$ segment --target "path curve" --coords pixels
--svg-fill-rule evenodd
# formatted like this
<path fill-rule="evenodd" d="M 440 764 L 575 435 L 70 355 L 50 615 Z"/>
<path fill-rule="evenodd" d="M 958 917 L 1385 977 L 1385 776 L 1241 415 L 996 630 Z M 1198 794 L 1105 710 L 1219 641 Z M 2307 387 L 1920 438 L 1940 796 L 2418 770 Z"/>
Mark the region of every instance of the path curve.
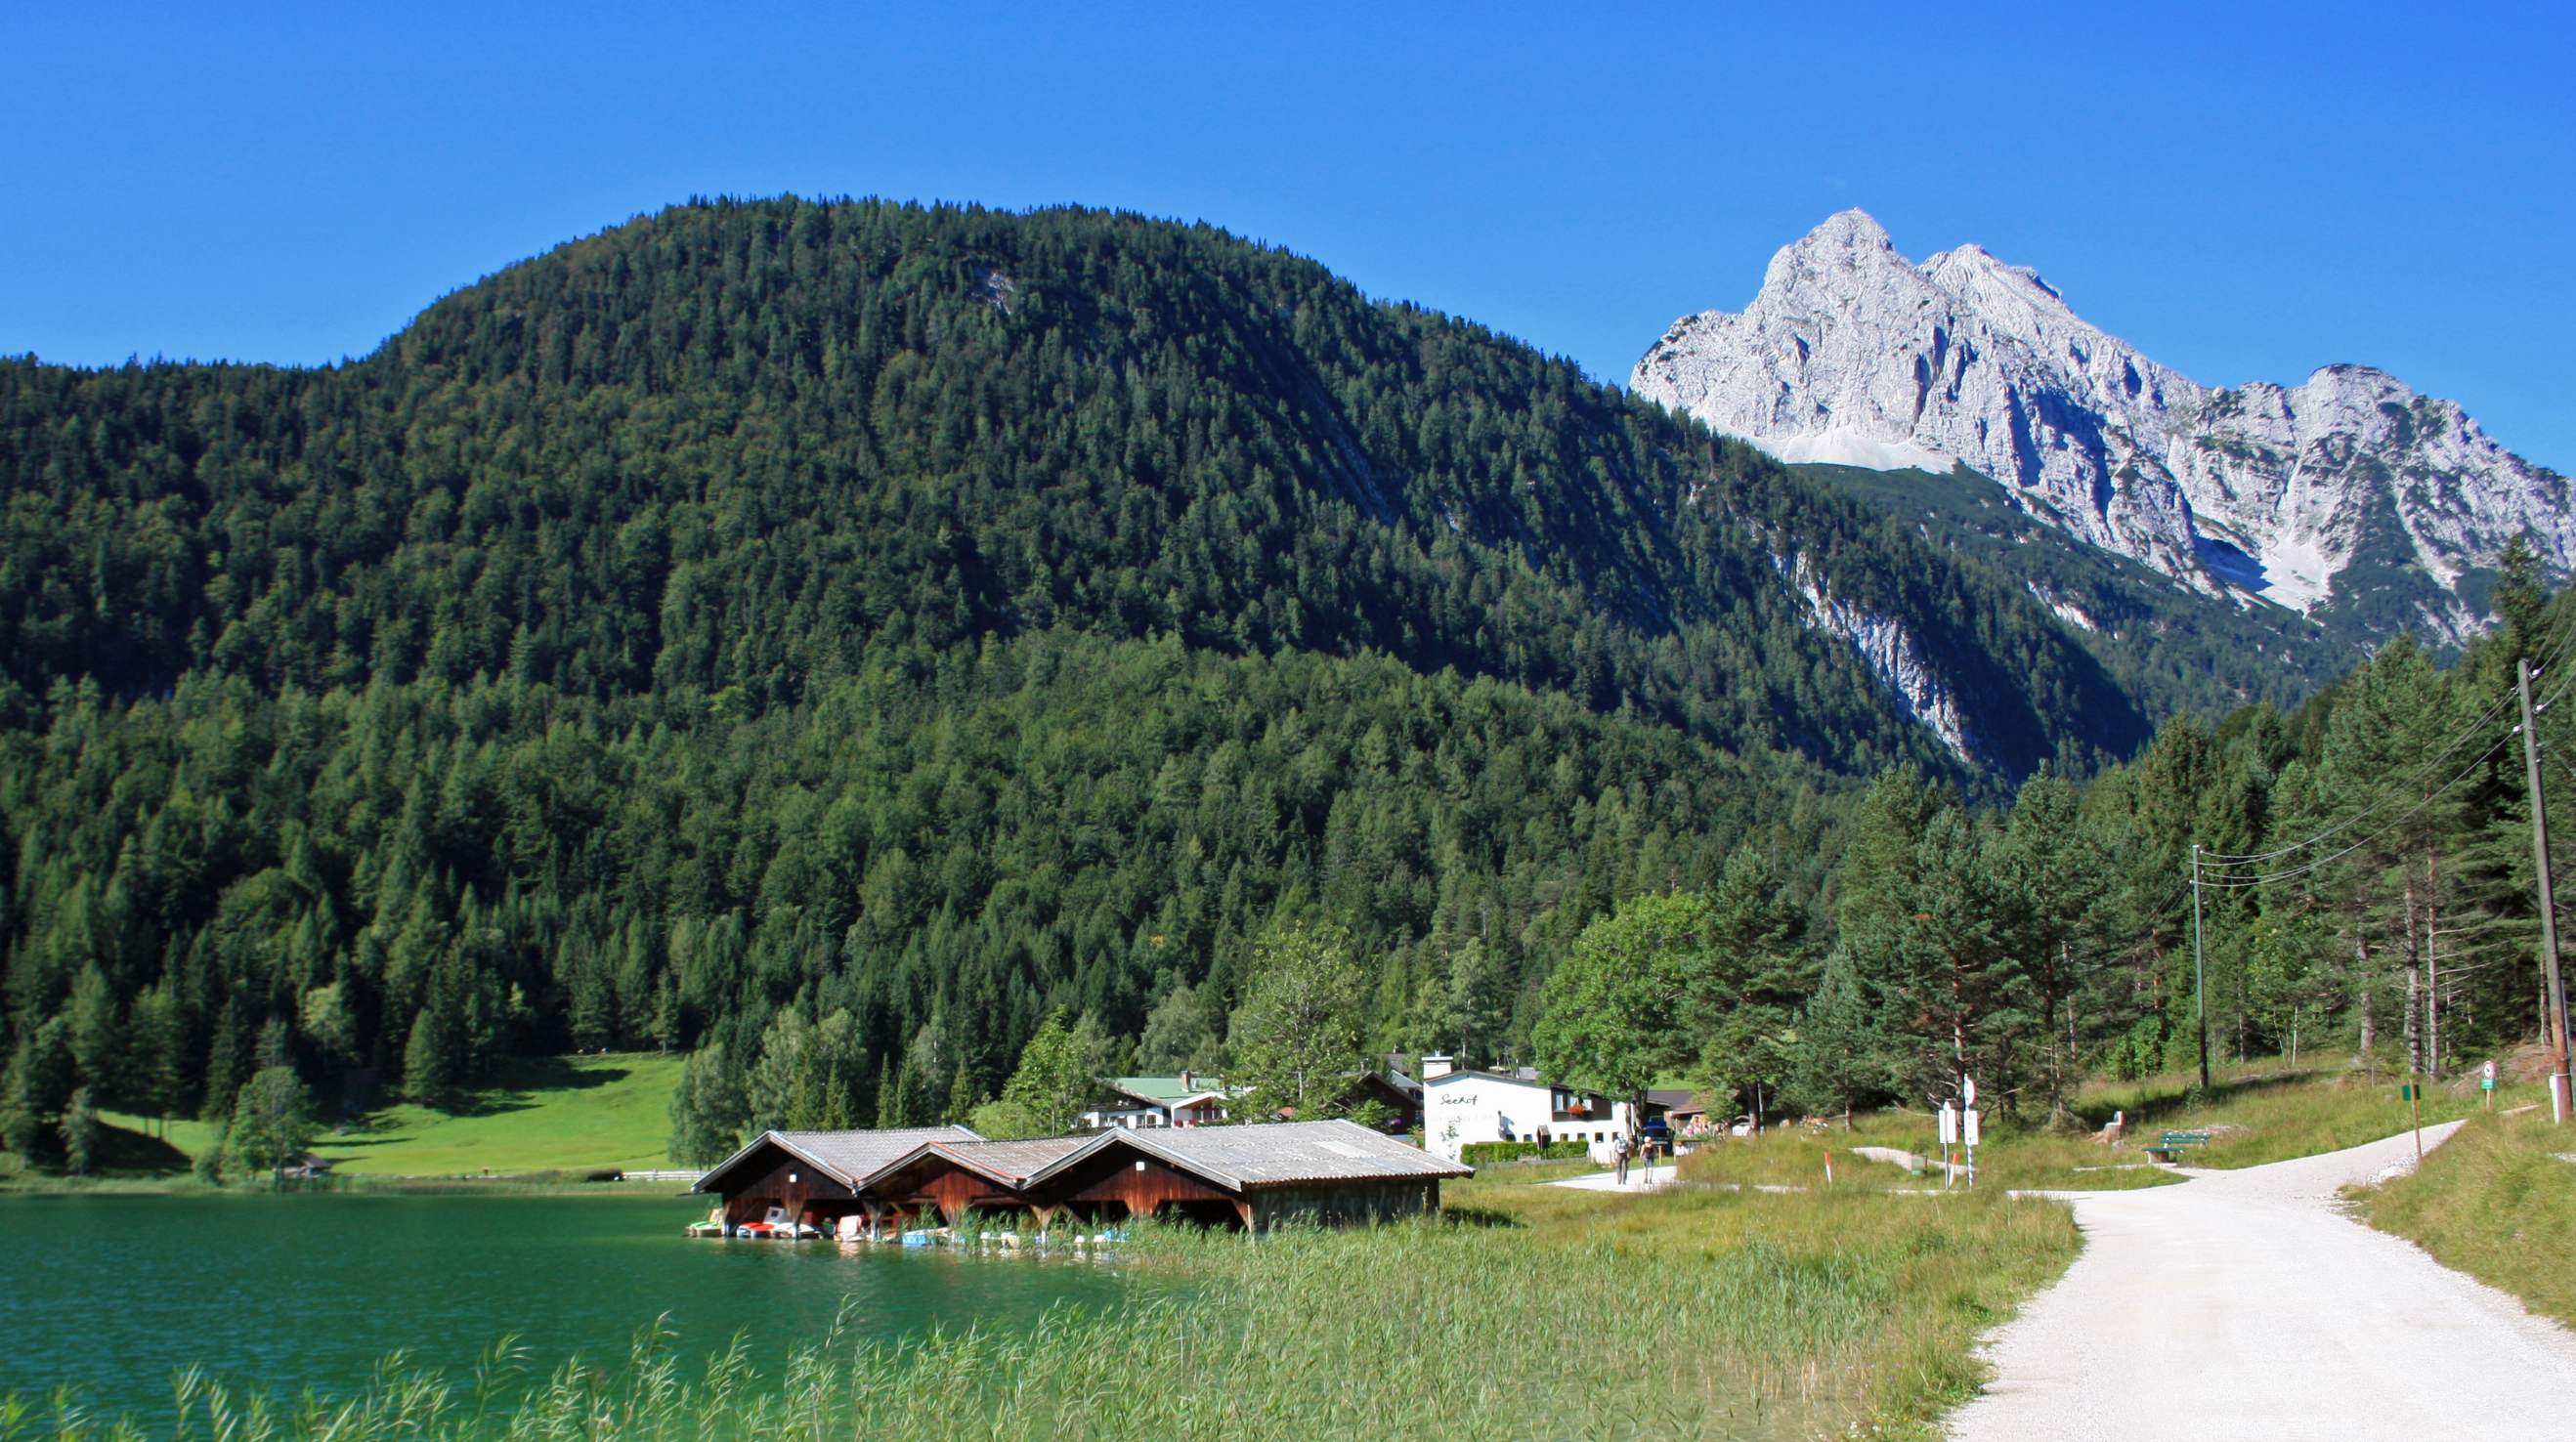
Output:
<path fill-rule="evenodd" d="M 2110 1442 L 2187 1437 L 2194 1442 L 2402 1439 L 2563 1435 L 2576 1406 L 2576 1334 L 2528 1312 L 2516 1298 L 2446 1268 L 2409 1242 L 2353 1221 L 2336 1209 L 2337 1190 L 2414 1160 L 2412 1133 L 2344 1151 L 2236 1171 L 2194 1171 L 2189 1184 L 2123 1192 L 2067 1194 L 2086 1246 L 2062 1279 L 1987 1340 L 1994 1380 L 1950 1421 L 1957 1442 Z M 2454 1123 L 2423 1130 L 2427 1148 L 2449 1138 Z"/>
<path fill-rule="evenodd" d="M 1628 1181 L 1623 1187 L 1614 1171 L 1585 1174 L 1554 1181 L 1548 1184 L 1568 1188 L 1622 1192 L 1637 1192 L 1662 1189 L 1678 1182 L 1678 1169 L 1667 1161 L 1649 1174 L 1642 1166 L 1631 1164 Z"/>

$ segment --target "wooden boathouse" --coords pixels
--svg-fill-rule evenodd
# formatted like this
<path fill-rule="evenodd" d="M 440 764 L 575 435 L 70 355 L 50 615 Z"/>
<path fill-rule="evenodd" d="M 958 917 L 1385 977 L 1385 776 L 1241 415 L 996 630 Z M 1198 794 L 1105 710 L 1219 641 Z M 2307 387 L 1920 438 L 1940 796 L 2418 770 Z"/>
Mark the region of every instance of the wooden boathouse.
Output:
<path fill-rule="evenodd" d="M 962 1127 L 830 1132 L 767 1132 L 699 1179 L 693 1190 L 722 1196 L 727 1225 L 758 1221 L 776 1207 L 787 1217 L 831 1232 L 880 1234 L 907 1221 L 955 1222 L 971 1211 L 1026 1210 L 1044 1226 L 1060 1215 L 1087 1223 L 1160 1216 L 1257 1229 L 1293 1218 L 1339 1224 L 1437 1211 L 1441 1179 L 1472 1174 L 1471 1169 L 1345 1120 L 1184 1128 L 1124 1129 L 1026 1141 L 987 1141 Z"/>

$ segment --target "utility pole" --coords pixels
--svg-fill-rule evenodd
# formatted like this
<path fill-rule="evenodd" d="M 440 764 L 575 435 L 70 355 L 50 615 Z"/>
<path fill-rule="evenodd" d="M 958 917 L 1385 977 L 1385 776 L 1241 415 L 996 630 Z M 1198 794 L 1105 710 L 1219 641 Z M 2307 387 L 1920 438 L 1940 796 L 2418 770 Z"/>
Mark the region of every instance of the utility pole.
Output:
<path fill-rule="evenodd" d="M 2196 1024 L 2198 1031 L 2200 1082 L 2204 1098 L 2212 1087 L 2209 1056 L 2209 1033 L 2206 1014 L 2205 968 L 2203 958 L 2200 844 L 2192 843 L 2191 874 L 2194 911 L 2194 937 L 2196 1004 Z"/>
<path fill-rule="evenodd" d="M 2576 1049 L 2570 1042 L 2568 1005 L 2562 978 L 2560 951 L 2555 920 L 2553 889 L 2535 711 L 2531 697 L 2531 668 L 2527 657 L 2517 661 L 2517 678 L 2530 796 L 2549 1017 L 2558 1030 L 2558 1068 L 2549 1081 L 2553 1122 L 2563 1124 L 2569 1120 L 2571 1101 L 2571 1055 Z"/>

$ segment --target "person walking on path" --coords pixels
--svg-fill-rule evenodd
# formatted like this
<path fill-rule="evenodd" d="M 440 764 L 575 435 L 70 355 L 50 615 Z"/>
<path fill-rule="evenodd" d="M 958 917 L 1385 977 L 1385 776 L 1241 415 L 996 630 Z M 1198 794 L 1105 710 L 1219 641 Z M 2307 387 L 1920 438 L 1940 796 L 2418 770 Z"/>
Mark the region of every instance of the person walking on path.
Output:
<path fill-rule="evenodd" d="M 1618 1185 L 1625 1187 L 1627 1180 L 1630 1142 L 1624 1132 L 1614 1141 L 1614 1160 Z"/>

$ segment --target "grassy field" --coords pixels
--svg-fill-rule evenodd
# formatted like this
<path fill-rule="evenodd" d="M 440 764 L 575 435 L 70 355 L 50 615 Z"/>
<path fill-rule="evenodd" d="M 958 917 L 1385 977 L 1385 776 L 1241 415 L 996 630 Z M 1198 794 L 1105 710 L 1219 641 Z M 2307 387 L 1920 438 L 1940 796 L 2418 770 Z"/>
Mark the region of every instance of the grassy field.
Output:
<path fill-rule="evenodd" d="M 667 1169 L 668 1102 L 681 1070 L 681 1057 L 643 1053 L 512 1060 L 504 1065 L 494 1084 L 453 1115 L 405 1103 L 370 1114 L 345 1132 L 322 1137 L 314 1149 L 348 1173 L 423 1176 L 514 1174 L 553 1170 Z"/>
<path fill-rule="evenodd" d="M 2534 1310 L 2576 1325 L 2576 1165 L 2564 1157 L 2576 1154 L 2576 1127 L 2552 1124 L 2544 1107 L 2517 1115 L 2477 1116 L 2410 1176 L 2395 1179 L 2362 1195 L 2358 1210 L 2372 1225 L 2416 1241 L 2441 1262 L 2521 1297 Z"/>
<path fill-rule="evenodd" d="M 345 1174 L 442 1177 L 591 1171 L 604 1168 L 667 1170 L 668 1104 L 681 1068 L 681 1057 L 640 1053 L 509 1060 L 489 1085 L 452 1113 L 406 1104 L 380 1109 L 318 1137 L 313 1148 Z M 110 1178 L 186 1172 L 190 1158 L 214 1143 L 214 1128 L 196 1120 L 158 1120 L 103 1112 L 107 1125 L 98 1171 Z"/>

